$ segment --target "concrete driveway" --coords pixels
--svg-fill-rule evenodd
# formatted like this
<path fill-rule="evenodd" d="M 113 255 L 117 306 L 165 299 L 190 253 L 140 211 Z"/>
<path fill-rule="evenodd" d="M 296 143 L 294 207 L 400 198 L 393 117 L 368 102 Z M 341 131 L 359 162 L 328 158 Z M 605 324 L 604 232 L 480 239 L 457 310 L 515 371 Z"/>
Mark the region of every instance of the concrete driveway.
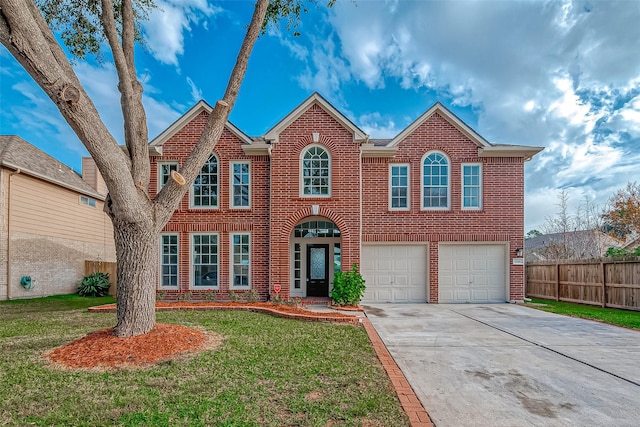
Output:
<path fill-rule="evenodd" d="M 640 333 L 595 322 L 552 314 L 513 304 L 476 305 L 472 304 L 381 304 L 365 306 L 366 314 L 403 372 L 437 427 L 456 426 L 640 426 Z"/>

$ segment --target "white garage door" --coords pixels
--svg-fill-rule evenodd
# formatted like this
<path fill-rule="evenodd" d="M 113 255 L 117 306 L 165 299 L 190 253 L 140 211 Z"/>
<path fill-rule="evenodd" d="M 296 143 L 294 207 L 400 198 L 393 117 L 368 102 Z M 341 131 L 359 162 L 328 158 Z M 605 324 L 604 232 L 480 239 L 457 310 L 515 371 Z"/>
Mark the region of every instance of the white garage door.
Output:
<path fill-rule="evenodd" d="M 361 272 L 366 282 L 366 290 L 362 302 L 427 302 L 427 267 L 428 263 L 427 246 L 423 245 L 396 245 L 386 246 L 373 245 L 362 247 L 361 262 Z"/>
<path fill-rule="evenodd" d="M 496 244 L 458 245 L 442 244 L 439 247 L 438 275 L 439 279 L 439 303 L 472 303 L 503 302 L 507 301 L 506 284 L 506 262 L 505 245 Z"/>

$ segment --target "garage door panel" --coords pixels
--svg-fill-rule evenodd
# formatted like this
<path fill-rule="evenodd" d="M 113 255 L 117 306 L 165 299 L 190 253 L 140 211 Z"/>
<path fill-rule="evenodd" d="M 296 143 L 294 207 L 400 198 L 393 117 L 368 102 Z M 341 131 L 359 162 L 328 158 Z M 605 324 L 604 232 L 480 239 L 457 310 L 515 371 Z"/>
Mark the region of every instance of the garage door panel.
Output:
<path fill-rule="evenodd" d="M 427 276 L 427 247 L 423 245 L 364 245 L 362 249 L 362 275 L 366 282 L 366 288 L 363 302 L 426 302 Z"/>
<path fill-rule="evenodd" d="M 439 259 L 438 263 L 439 279 L 439 302 L 448 303 L 481 302 L 503 302 L 507 300 L 506 281 L 506 249 L 504 244 L 471 244 L 453 245 L 441 244 L 438 249 Z"/>

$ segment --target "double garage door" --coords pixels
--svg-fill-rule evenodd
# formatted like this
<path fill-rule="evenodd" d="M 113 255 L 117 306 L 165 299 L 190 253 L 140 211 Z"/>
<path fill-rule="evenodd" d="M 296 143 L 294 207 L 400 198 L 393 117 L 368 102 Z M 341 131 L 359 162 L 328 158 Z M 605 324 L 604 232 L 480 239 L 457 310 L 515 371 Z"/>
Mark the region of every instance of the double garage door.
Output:
<path fill-rule="evenodd" d="M 506 279 L 506 246 L 502 244 L 440 244 L 438 248 L 438 303 L 466 303 L 503 302 L 507 300 Z M 366 290 L 362 302 L 427 302 L 429 261 L 427 245 L 371 245 L 362 247 L 361 261 L 363 277 L 366 281 Z"/>

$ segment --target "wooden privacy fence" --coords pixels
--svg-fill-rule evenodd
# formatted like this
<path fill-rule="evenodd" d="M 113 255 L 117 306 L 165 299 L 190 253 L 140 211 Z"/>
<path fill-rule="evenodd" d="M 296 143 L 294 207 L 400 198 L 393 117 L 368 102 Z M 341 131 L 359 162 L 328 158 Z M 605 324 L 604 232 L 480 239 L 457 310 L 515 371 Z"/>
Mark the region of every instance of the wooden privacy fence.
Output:
<path fill-rule="evenodd" d="M 109 289 L 109 294 L 115 297 L 117 287 L 116 262 L 93 261 L 85 260 L 84 275 L 86 275 L 97 272 L 109 273 L 109 281 L 111 285 Z"/>
<path fill-rule="evenodd" d="M 580 303 L 633 310 L 640 310 L 640 258 L 635 258 L 631 260 L 599 260 L 577 261 L 541 262 L 527 263 L 526 268 L 526 297 L 533 297 Z"/>

